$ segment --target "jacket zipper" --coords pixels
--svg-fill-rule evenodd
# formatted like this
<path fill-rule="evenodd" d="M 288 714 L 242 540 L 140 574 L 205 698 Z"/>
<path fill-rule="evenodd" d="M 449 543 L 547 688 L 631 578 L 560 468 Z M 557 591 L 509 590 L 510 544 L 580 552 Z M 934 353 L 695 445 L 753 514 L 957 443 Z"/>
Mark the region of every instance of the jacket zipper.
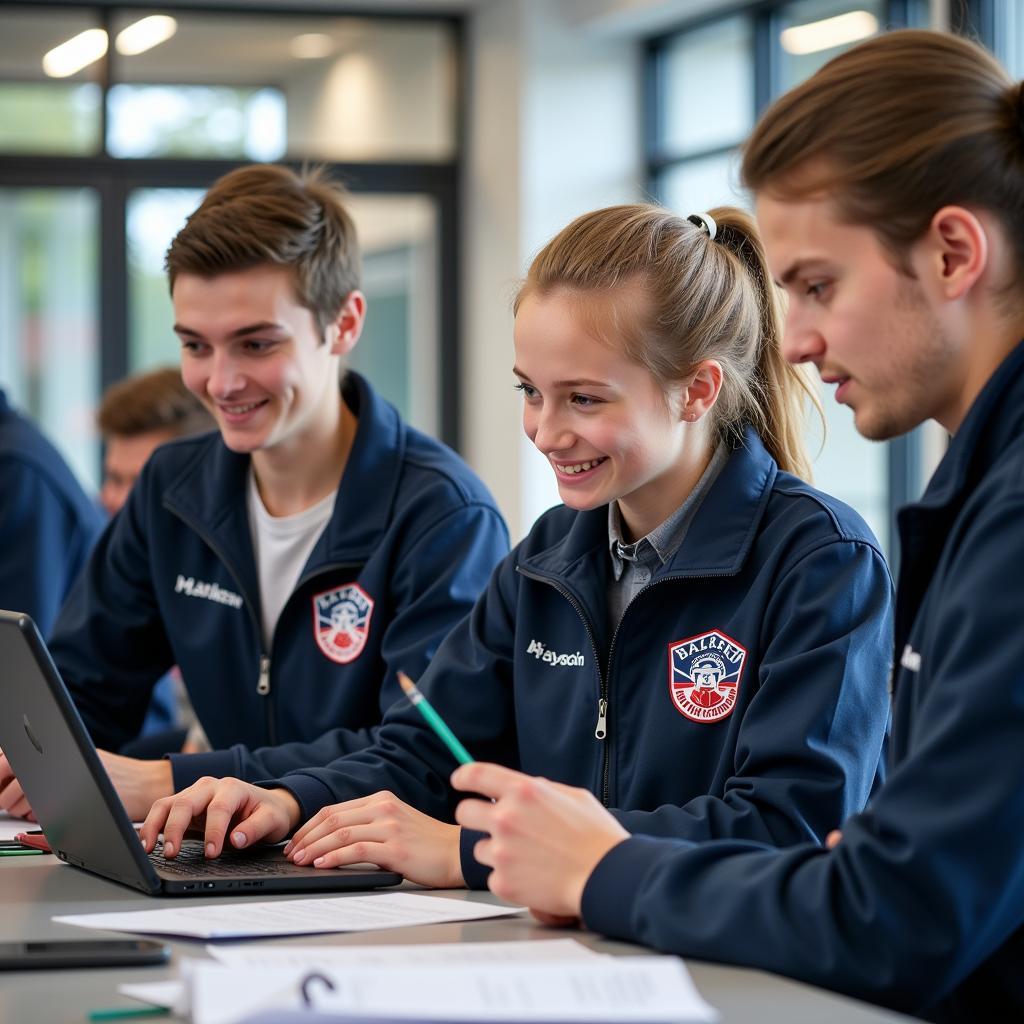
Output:
<path fill-rule="evenodd" d="M 534 574 L 517 566 L 517 571 L 529 578 L 552 586 L 563 595 L 577 612 L 584 624 L 594 651 L 599 683 L 598 714 L 594 737 L 602 742 L 601 801 L 606 808 L 610 805 L 610 742 L 607 738 L 607 725 L 610 696 L 610 679 L 616 640 L 626 612 L 640 596 L 660 585 L 685 579 L 704 579 L 728 576 L 730 572 L 708 573 L 696 575 L 674 575 L 654 581 L 641 589 L 628 604 L 613 633 L 609 648 L 608 660 L 605 673 L 601 672 L 600 661 L 592 629 L 584 611 L 568 590 L 552 579 Z"/>
<path fill-rule="evenodd" d="M 257 688 L 257 693 L 262 696 L 268 696 L 270 693 L 270 680 L 269 675 L 271 662 L 269 656 L 265 654 L 261 654 L 259 660 L 259 674 Z"/>
<path fill-rule="evenodd" d="M 236 586 L 243 596 L 246 609 L 257 638 L 257 650 L 259 669 L 256 689 L 256 693 L 266 699 L 265 712 L 265 726 L 267 734 L 267 745 L 274 745 L 276 741 L 276 730 L 274 724 L 271 696 L 270 671 L 271 661 L 269 653 L 262 648 L 262 628 L 256 617 L 253 603 L 240 579 L 218 546 L 206 531 L 193 520 L 168 505 L 169 510 L 185 522 L 210 548 L 230 574 Z"/>
<path fill-rule="evenodd" d="M 217 544 L 201 526 L 169 504 L 168 509 L 190 527 L 210 548 L 227 570 L 241 593 L 257 639 L 257 651 L 259 668 L 256 689 L 256 693 L 265 700 L 265 724 L 268 740 L 266 745 L 276 745 L 276 729 L 274 721 L 270 676 L 271 662 L 270 651 L 264 649 L 262 642 L 262 627 L 256 617 L 252 601 L 248 598 L 246 589 Z M 334 563 L 320 567 L 315 571 L 300 578 L 282 608 L 282 614 L 296 592 L 309 581 L 322 574 L 344 568 L 355 568 L 349 563 Z M 271 637 L 270 650 L 273 650 L 273 637 Z"/>
<path fill-rule="evenodd" d="M 584 610 L 568 589 L 552 579 L 534 574 L 517 565 L 516 571 L 526 577 L 551 586 L 563 596 L 577 613 L 585 628 L 594 656 L 594 660 L 599 683 L 598 716 L 594 734 L 596 739 L 604 743 L 603 750 L 602 776 L 603 782 L 602 799 L 603 805 L 608 806 L 608 786 L 609 764 L 608 749 L 606 740 L 607 732 L 607 712 L 608 706 L 606 681 L 602 672 L 600 657 L 592 627 Z"/>

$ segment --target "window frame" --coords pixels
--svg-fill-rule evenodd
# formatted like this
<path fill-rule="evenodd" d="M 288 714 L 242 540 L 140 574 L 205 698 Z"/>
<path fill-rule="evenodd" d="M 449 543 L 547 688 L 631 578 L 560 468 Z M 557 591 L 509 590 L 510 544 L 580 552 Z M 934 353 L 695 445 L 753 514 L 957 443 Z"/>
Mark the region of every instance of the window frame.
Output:
<path fill-rule="evenodd" d="M 0 154 L 0 188 L 84 188 L 94 190 L 99 198 L 98 328 L 101 390 L 129 373 L 129 300 L 126 214 L 129 195 L 137 188 L 208 188 L 218 177 L 250 161 L 242 159 L 112 157 L 107 151 L 109 89 L 116 84 L 109 51 L 100 63 L 97 81 L 101 90 L 100 151 L 92 156 Z M 410 194 L 426 196 L 437 205 L 438 259 L 438 327 L 437 421 L 439 439 L 457 450 L 461 447 L 460 380 L 461 317 L 457 298 L 461 269 L 460 203 L 466 120 L 464 16 L 446 11 L 388 12 L 362 9 L 343 12 L 349 17 L 381 22 L 396 21 L 442 23 L 451 31 L 454 45 L 454 154 L 447 161 L 336 162 L 317 160 L 353 193 Z M 235 18 L 284 17 L 324 17 L 333 13 L 325 8 L 213 5 L 176 0 L 159 8 L 162 14 L 229 14 Z M 112 20 L 120 10 L 139 11 L 153 5 L 145 0 L 129 3 L 100 0 L 32 0 L 33 9 L 93 10 L 97 25 L 110 33 Z M 27 6 L 26 0 L 0 0 L 0 9 Z M 301 171 L 302 160 L 279 160 L 284 165 Z"/>

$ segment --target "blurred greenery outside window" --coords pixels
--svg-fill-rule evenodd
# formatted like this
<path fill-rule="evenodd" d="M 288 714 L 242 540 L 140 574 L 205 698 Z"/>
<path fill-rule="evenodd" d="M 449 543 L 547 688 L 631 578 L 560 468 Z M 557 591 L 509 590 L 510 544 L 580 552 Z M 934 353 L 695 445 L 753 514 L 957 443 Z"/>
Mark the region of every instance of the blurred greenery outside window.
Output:
<path fill-rule="evenodd" d="M 121 85 L 112 86 L 109 93 L 109 115 L 108 150 L 112 156 L 128 158 L 148 157 L 245 158 L 258 161 L 273 161 L 284 157 L 286 146 L 286 110 L 283 95 L 274 88 L 182 85 Z"/>
<path fill-rule="evenodd" d="M 73 155 L 91 155 L 98 151 L 101 126 L 102 89 L 96 83 L 42 83 L 18 82 L 0 84 L 0 152 L 15 153 L 39 153 Z"/>

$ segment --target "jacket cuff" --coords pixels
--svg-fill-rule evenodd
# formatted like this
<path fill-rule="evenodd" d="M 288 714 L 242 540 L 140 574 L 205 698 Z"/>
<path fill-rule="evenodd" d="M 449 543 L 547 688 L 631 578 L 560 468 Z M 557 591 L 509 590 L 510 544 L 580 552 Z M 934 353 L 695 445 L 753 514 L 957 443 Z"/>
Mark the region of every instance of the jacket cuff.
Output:
<path fill-rule="evenodd" d="M 467 888 L 472 889 L 486 889 L 489 876 L 492 869 L 482 864 L 476 860 L 473 852 L 475 844 L 480 840 L 488 838 L 488 833 L 462 828 L 460 835 L 460 858 L 463 877 Z"/>
<path fill-rule="evenodd" d="M 684 841 L 634 835 L 624 840 L 609 851 L 594 868 L 584 887 L 581 902 L 581 916 L 587 928 L 610 937 L 639 942 L 635 927 L 637 898 L 651 870 L 665 856 L 666 848 L 670 846 L 673 851 L 695 845 Z"/>
<path fill-rule="evenodd" d="M 173 788 L 176 793 L 205 777 L 222 778 L 239 775 L 235 756 L 230 749 L 191 754 L 173 754 L 167 755 L 171 763 Z"/>
<path fill-rule="evenodd" d="M 330 804 L 339 802 L 338 798 L 327 785 L 314 776 L 302 774 L 288 774 L 278 779 L 261 781 L 254 784 L 264 788 L 283 788 L 290 792 L 299 804 L 301 815 L 300 824 L 305 823 L 322 808 Z"/>

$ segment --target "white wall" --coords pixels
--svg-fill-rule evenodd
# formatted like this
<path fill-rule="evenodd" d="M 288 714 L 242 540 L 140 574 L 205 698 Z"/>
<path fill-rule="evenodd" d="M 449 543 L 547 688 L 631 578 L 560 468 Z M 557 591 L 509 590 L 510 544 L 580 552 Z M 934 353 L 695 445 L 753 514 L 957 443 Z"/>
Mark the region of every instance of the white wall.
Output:
<path fill-rule="evenodd" d="M 641 110 L 641 53 L 633 37 L 581 19 L 578 4 L 546 0 L 484 0 L 472 13 L 467 34 L 469 100 L 464 214 L 463 335 L 463 433 L 466 456 L 493 491 L 508 520 L 514 539 L 522 537 L 539 513 L 559 501 L 549 466 L 523 436 L 520 421 L 521 398 L 514 390 L 511 300 L 533 254 L 574 216 L 599 206 L 641 198 L 643 172 L 639 125 Z"/>

